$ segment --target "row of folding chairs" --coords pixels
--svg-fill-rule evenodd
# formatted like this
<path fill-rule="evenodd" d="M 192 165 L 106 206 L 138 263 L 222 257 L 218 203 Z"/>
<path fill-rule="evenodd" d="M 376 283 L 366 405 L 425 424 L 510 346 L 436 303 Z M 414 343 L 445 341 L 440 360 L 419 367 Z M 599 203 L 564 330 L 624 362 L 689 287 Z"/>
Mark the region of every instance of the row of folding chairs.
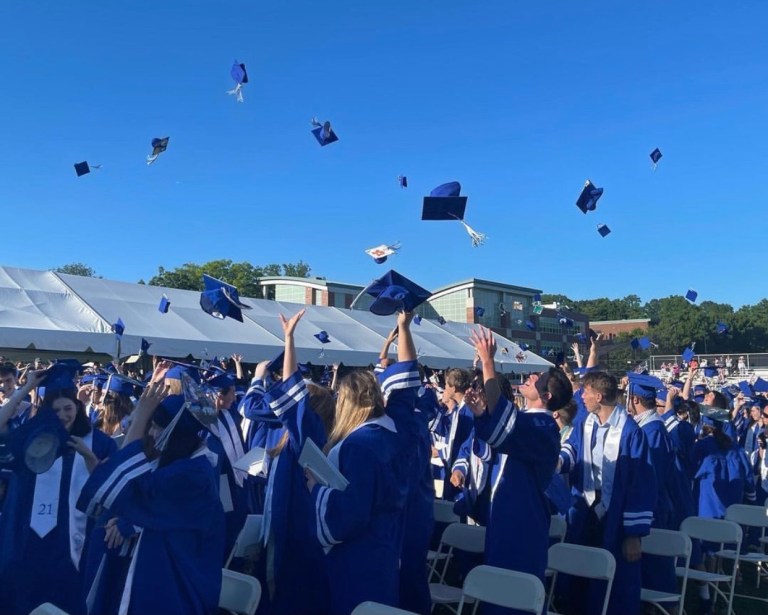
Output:
<path fill-rule="evenodd" d="M 223 569 L 222 574 L 222 587 L 219 602 L 219 608 L 233 615 L 254 615 L 258 607 L 261 597 L 261 586 L 258 580 L 254 577 Z M 49 603 L 44 603 L 33 610 L 29 615 L 69 615 L 64 611 Z"/>

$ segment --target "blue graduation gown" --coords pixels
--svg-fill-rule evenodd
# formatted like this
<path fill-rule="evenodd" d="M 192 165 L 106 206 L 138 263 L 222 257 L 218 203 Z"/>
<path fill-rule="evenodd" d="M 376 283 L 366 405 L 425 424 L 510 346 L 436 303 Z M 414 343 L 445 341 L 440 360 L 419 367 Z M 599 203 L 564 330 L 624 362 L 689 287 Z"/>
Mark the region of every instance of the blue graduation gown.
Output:
<path fill-rule="evenodd" d="M 480 525 L 487 527 L 490 513 L 491 487 L 490 475 L 492 466 L 496 458 L 494 451 L 484 442 L 479 440 L 474 427 L 469 436 L 462 446 L 451 470 L 460 472 L 464 477 L 464 486 L 455 500 L 454 512 L 462 517 L 469 516 Z"/>
<path fill-rule="evenodd" d="M 19 460 L 10 465 L 12 473 L 0 520 L 0 612 L 4 615 L 26 615 L 41 603 L 49 602 L 70 613 L 77 614 L 83 612 L 81 563 L 92 524 L 85 515 L 75 510 L 75 503 L 88 477 L 84 461 L 80 455 L 68 448 L 47 473 L 39 475 L 32 474 Z M 107 458 L 116 448 L 114 441 L 100 430 L 94 430 L 83 439 L 100 460 Z"/>
<path fill-rule="evenodd" d="M 754 476 L 753 469 L 743 449 L 737 445 L 725 451 L 718 446 L 713 436 L 708 436 L 696 443 L 695 452 L 699 465 L 695 476 L 694 495 L 698 505 L 697 515 L 704 517 L 720 519 L 725 517 L 726 508 L 732 504 L 741 503 L 754 504 L 756 499 Z"/>
<path fill-rule="evenodd" d="M 439 408 L 438 414 L 432 422 L 430 428 L 432 435 L 433 445 L 437 448 L 440 460 L 444 463 L 442 467 L 433 466 L 434 478 L 444 480 L 442 499 L 453 501 L 460 491 L 450 483 L 450 471 L 458 455 L 462 445 L 470 435 L 473 425 L 473 416 L 463 403 L 450 413 L 446 413 L 443 408 Z"/>
<path fill-rule="evenodd" d="M 641 562 L 627 563 L 622 554 L 622 544 L 625 537 L 642 537 L 649 533 L 656 504 L 656 478 L 650 459 L 648 444 L 639 426 L 629 417 L 623 407 L 617 406 L 607 421 L 610 425 L 605 444 L 602 484 L 602 501 L 596 502 L 592 468 L 592 450 L 598 421 L 594 414 L 590 414 L 584 422 L 576 425 L 569 439 L 562 447 L 560 457 L 562 462 L 561 473 L 570 473 L 572 486 L 573 502 L 569 512 L 567 541 L 582 544 L 593 542 L 611 552 L 615 556 L 617 566 L 608 609 L 609 615 L 640 615 Z M 600 613 L 606 585 L 601 582 L 589 583 L 587 593 L 572 592 L 568 604 L 571 612 L 586 615 Z M 596 514 L 601 518 L 599 523 L 594 522 Z"/>
<path fill-rule="evenodd" d="M 266 549 L 264 559 L 268 562 L 261 573 L 268 605 L 259 610 L 273 615 L 322 614 L 328 611 L 328 591 L 326 579 L 320 572 L 323 568 L 324 554 L 316 537 L 314 503 L 306 486 L 306 478 L 298 460 L 306 440 L 311 439 L 320 449 L 325 445 L 326 436 L 322 420 L 310 407 L 309 392 L 299 371 L 266 392 L 264 410 L 268 410 L 272 417 L 280 422 L 288 434 L 288 440 L 277 458 L 273 459 L 270 466 L 263 527 Z M 274 432 L 282 437 L 283 430 Z"/>
<path fill-rule="evenodd" d="M 244 437 L 244 446 L 246 453 L 256 447 L 269 448 L 267 440 L 275 442 L 279 441 L 268 437 L 269 432 L 275 430 L 282 430 L 280 423 L 272 416 L 264 399 L 266 389 L 263 380 L 253 379 L 245 395 L 238 406 L 238 411 L 242 418 L 241 424 Z M 249 475 L 246 479 L 246 488 L 249 514 L 263 514 L 267 483 L 268 469 L 271 459 L 267 457 L 265 467 L 265 475 L 257 477 Z"/>
<path fill-rule="evenodd" d="M 392 606 L 398 606 L 400 581 L 399 566 L 405 509 L 413 451 L 406 448 L 415 441 L 405 414 L 409 410 L 412 415 L 419 380 L 415 361 L 394 364 L 384 372 L 382 389 L 387 399 L 388 414 L 368 421 L 357 427 L 329 452 L 329 461 L 335 464 L 350 484 L 342 491 L 316 484 L 312 491 L 316 509 L 316 532 L 321 545 L 327 550 L 326 565 L 329 581 L 331 615 L 348 615 L 359 603 L 370 600 Z M 393 416 L 397 416 L 406 433 L 398 432 Z"/>
<path fill-rule="evenodd" d="M 550 411 L 535 409 L 521 411 L 510 401 L 502 396 L 492 411 L 474 419 L 476 436 L 502 455 L 500 479 L 494 489 L 490 518 L 486 536 L 486 564 L 534 574 L 544 582 L 549 540 L 550 510 L 544 493 L 555 471 L 560 447 L 559 429 Z M 504 610 L 492 612 L 510 612 Z"/>
<path fill-rule="evenodd" d="M 120 602 L 128 615 L 142 615 L 161 612 L 167 615 L 214 615 L 217 611 L 221 585 L 221 569 L 225 537 L 224 515 L 218 492 L 219 481 L 210 452 L 204 446 L 190 457 L 175 461 L 163 467 L 158 467 L 157 460 L 150 462 L 144 454 L 142 440 L 137 440 L 119 450 L 105 463 L 97 467 L 82 490 L 78 508 L 93 513 L 100 506 L 142 528 L 131 562 Z"/>

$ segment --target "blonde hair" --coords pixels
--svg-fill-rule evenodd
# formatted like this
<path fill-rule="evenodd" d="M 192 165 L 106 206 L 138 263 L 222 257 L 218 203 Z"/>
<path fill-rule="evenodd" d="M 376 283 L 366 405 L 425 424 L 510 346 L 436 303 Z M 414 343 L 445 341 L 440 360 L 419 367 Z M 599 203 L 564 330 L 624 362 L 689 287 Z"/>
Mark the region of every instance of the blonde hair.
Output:
<path fill-rule="evenodd" d="M 165 378 L 164 383 L 168 389 L 169 395 L 179 395 L 183 393 L 182 383 L 180 379 L 172 378 Z"/>
<path fill-rule="evenodd" d="M 102 403 L 102 409 L 100 415 L 100 423 L 99 428 L 110 436 L 114 435 L 120 426 L 122 419 L 131 414 L 133 410 L 133 405 L 129 398 L 122 395 L 109 392 L 105 397 Z"/>
<path fill-rule="evenodd" d="M 323 424 L 324 430 L 326 435 L 331 432 L 334 422 L 334 403 L 332 394 L 329 390 L 313 383 L 307 383 L 307 387 L 309 394 L 310 407 L 319 417 Z M 275 458 L 280 454 L 288 442 L 289 437 L 289 433 L 286 429 L 279 441 L 275 446 L 267 451 L 268 457 Z"/>
<path fill-rule="evenodd" d="M 335 424 L 324 449 L 326 453 L 345 438 L 358 426 L 371 419 L 380 417 L 385 414 L 383 397 L 378 382 L 372 372 L 359 370 L 350 373 L 342 379 L 339 385 L 335 416 Z"/>

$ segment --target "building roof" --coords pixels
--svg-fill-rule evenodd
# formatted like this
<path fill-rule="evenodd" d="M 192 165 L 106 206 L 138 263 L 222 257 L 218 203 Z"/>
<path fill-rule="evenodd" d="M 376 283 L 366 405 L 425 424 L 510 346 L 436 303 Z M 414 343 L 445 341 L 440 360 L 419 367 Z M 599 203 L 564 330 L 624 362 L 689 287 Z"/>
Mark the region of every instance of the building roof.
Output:
<path fill-rule="evenodd" d="M 543 292 L 539 289 L 519 286 L 499 282 L 484 280 L 476 278 L 472 278 L 440 287 L 434 290 L 431 299 L 459 290 L 472 287 L 483 287 L 490 290 L 497 290 L 505 292 L 514 292 L 531 295 Z"/>
<path fill-rule="evenodd" d="M 647 318 L 642 319 L 627 319 L 617 320 L 595 321 L 591 321 L 591 325 L 611 325 L 628 324 L 632 324 L 649 323 L 651 319 Z"/>
<path fill-rule="evenodd" d="M 268 276 L 259 277 L 259 284 L 279 284 L 293 286 L 301 286 L 313 288 L 323 289 L 330 286 L 348 288 L 352 290 L 362 290 L 365 286 L 343 282 L 329 281 L 322 277 L 317 276 L 313 277 Z"/>

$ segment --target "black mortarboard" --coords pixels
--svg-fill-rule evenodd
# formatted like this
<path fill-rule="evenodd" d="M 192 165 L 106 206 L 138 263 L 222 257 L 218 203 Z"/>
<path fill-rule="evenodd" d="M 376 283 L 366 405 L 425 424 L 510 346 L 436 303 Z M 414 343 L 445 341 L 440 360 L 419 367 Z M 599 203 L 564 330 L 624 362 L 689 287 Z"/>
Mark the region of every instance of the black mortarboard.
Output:
<path fill-rule="evenodd" d="M 44 408 L 24 423 L 20 427 L 0 436 L 0 461 L 9 463 L 17 459 L 22 459 L 26 467 L 34 474 L 43 474 L 51 468 L 55 461 L 65 450 L 69 435 L 61 422 L 54 412 L 48 408 Z"/>
<path fill-rule="evenodd" d="M 322 330 L 314 335 L 321 343 L 325 344 L 330 342 L 331 340 L 327 332 L 323 330 Z"/>
<path fill-rule="evenodd" d="M 587 180 L 576 202 L 578 208 L 585 214 L 596 209 L 597 202 L 604 192 L 604 189 L 595 187 L 590 180 Z"/>
<path fill-rule="evenodd" d="M 460 196 L 461 187 L 460 183 L 455 181 L 440 185 L 430 192 L 430 196 L 424 197 L 423 202 L 422 220 L 432 221 L 443 220 L 463 220 L 468 197 L 464 196 Z"/>
<path fill-rule="evenodd" d="M 237 288 L 224 282 L 203 273 L 203 278 L 205 289 L 201 294 L 200 305 L 205 312 L 219 319 L 223 319 L 228 316 L 243 323 L 242 309 L 251 309 L 251 306 L 242 303 L 239 298 Z"/>
<path fill-rule="evenodd" d="M 375 298 L 369 309 L 372 313 L 380 315 L 389 315 L 401 310 L 412 311 L 430 297 L 431 293 L 403 276 L 394 270 L 390 270 L 384 276 L 370 284 L 363 292 Z"/>
<path fill-rule="evenodd" d="M 694 303 L 696 302 L 698 295 L 697 291 L 690 289 L 686 292 L 685 297 L 690 302 Z"/>
<path fill-rule="evenodd" d="M 165 152 L 168 146 L 169 141 L 169 137 L 165 137 L 163 138 L 156 138 L 152 139 L 151 143 L 152 149 L 152 154 L 147 157 L 147 164 L 152 164 L 158 157 L 161 153 Z"/>
<path fill-rule="evenodd" d="M 120 317 L 119 317 L 116 323 L 111 324 L 111 329 L 119 339 L 123 335 L 125 330 L 125 326 L 123 322 Z"/>
<path fill-rule="evenodd" d="M 605 224 L 599 224 L 597 227 L 598 232 L 602 237 L 606 237 L 607 235 L 611 233 L 611 229 Z"/>
<path fill-rule="evenodd" d="M 406 176 L 402 175 L 398 177 L 398 182 L 401 188 L 407 188 L 408 186 L 408 181 Z"/>
<path fill-rule="evenodd" d="M 474 311 L 475 315 L 479 318 L 483 317 L 485 310 L 484 308 L 480 306 L 475 306 Z"/>
<path fill-rule="evenodd" d="M 46 395 L 66 390 L 72 390 L 77 388 L 74 381 L 77 375 L 82 369 L 80 362 L 75 359 L 62 359 L 57 361 L 47 369 L 44 377 L 39 386 L 39 391 L 41 395 Z"/>
<path fill-rule="evenodd" d="M 655 166 L 663 156 L 663 155 L 659 148 L 655 148 L 650 154 L 650 157 Z"/>
<path fill-rule="evenodd" d="M 726 334 L 729 332 L 729 328 L 727 324 L 721 321 L 718 321 L 716 330 L 718 334 Z"/>
<path fill-rule="evenodd" d="M 657 391 L 665 388 L 663 382 L 658 378 L 648 374 L 639 374 L 635 372 L 628 372 L 627 375 L 629 381 L 630 393 L 634 395 L 648 399 L 656 399 Z"/>
<path fill-rule="evenodd" d="M 313 128 L 311 132 L 321 146 L 325 146 L 339 140 L 332 128 L 330 121 L 326 121 L 322 124 L 313 118 L 312 122 Z"/>
<path fill-rule="evenodd" d="M 140 351 L 144 355 L 149 349 L 151 345 L 150 341 L 149 343 L 145 338 L 142 338 L 141 342 Z"/>
<path fill-rule="evenodd" d="M 80 177 L 84 175 L 89 174 L 92 169 L 100 169 L 102 165 L 90 165 L 86 162 L 88 161 L 84 161 L 79 163 L 75 163 L 74 166 L 77 176 Z"/>

